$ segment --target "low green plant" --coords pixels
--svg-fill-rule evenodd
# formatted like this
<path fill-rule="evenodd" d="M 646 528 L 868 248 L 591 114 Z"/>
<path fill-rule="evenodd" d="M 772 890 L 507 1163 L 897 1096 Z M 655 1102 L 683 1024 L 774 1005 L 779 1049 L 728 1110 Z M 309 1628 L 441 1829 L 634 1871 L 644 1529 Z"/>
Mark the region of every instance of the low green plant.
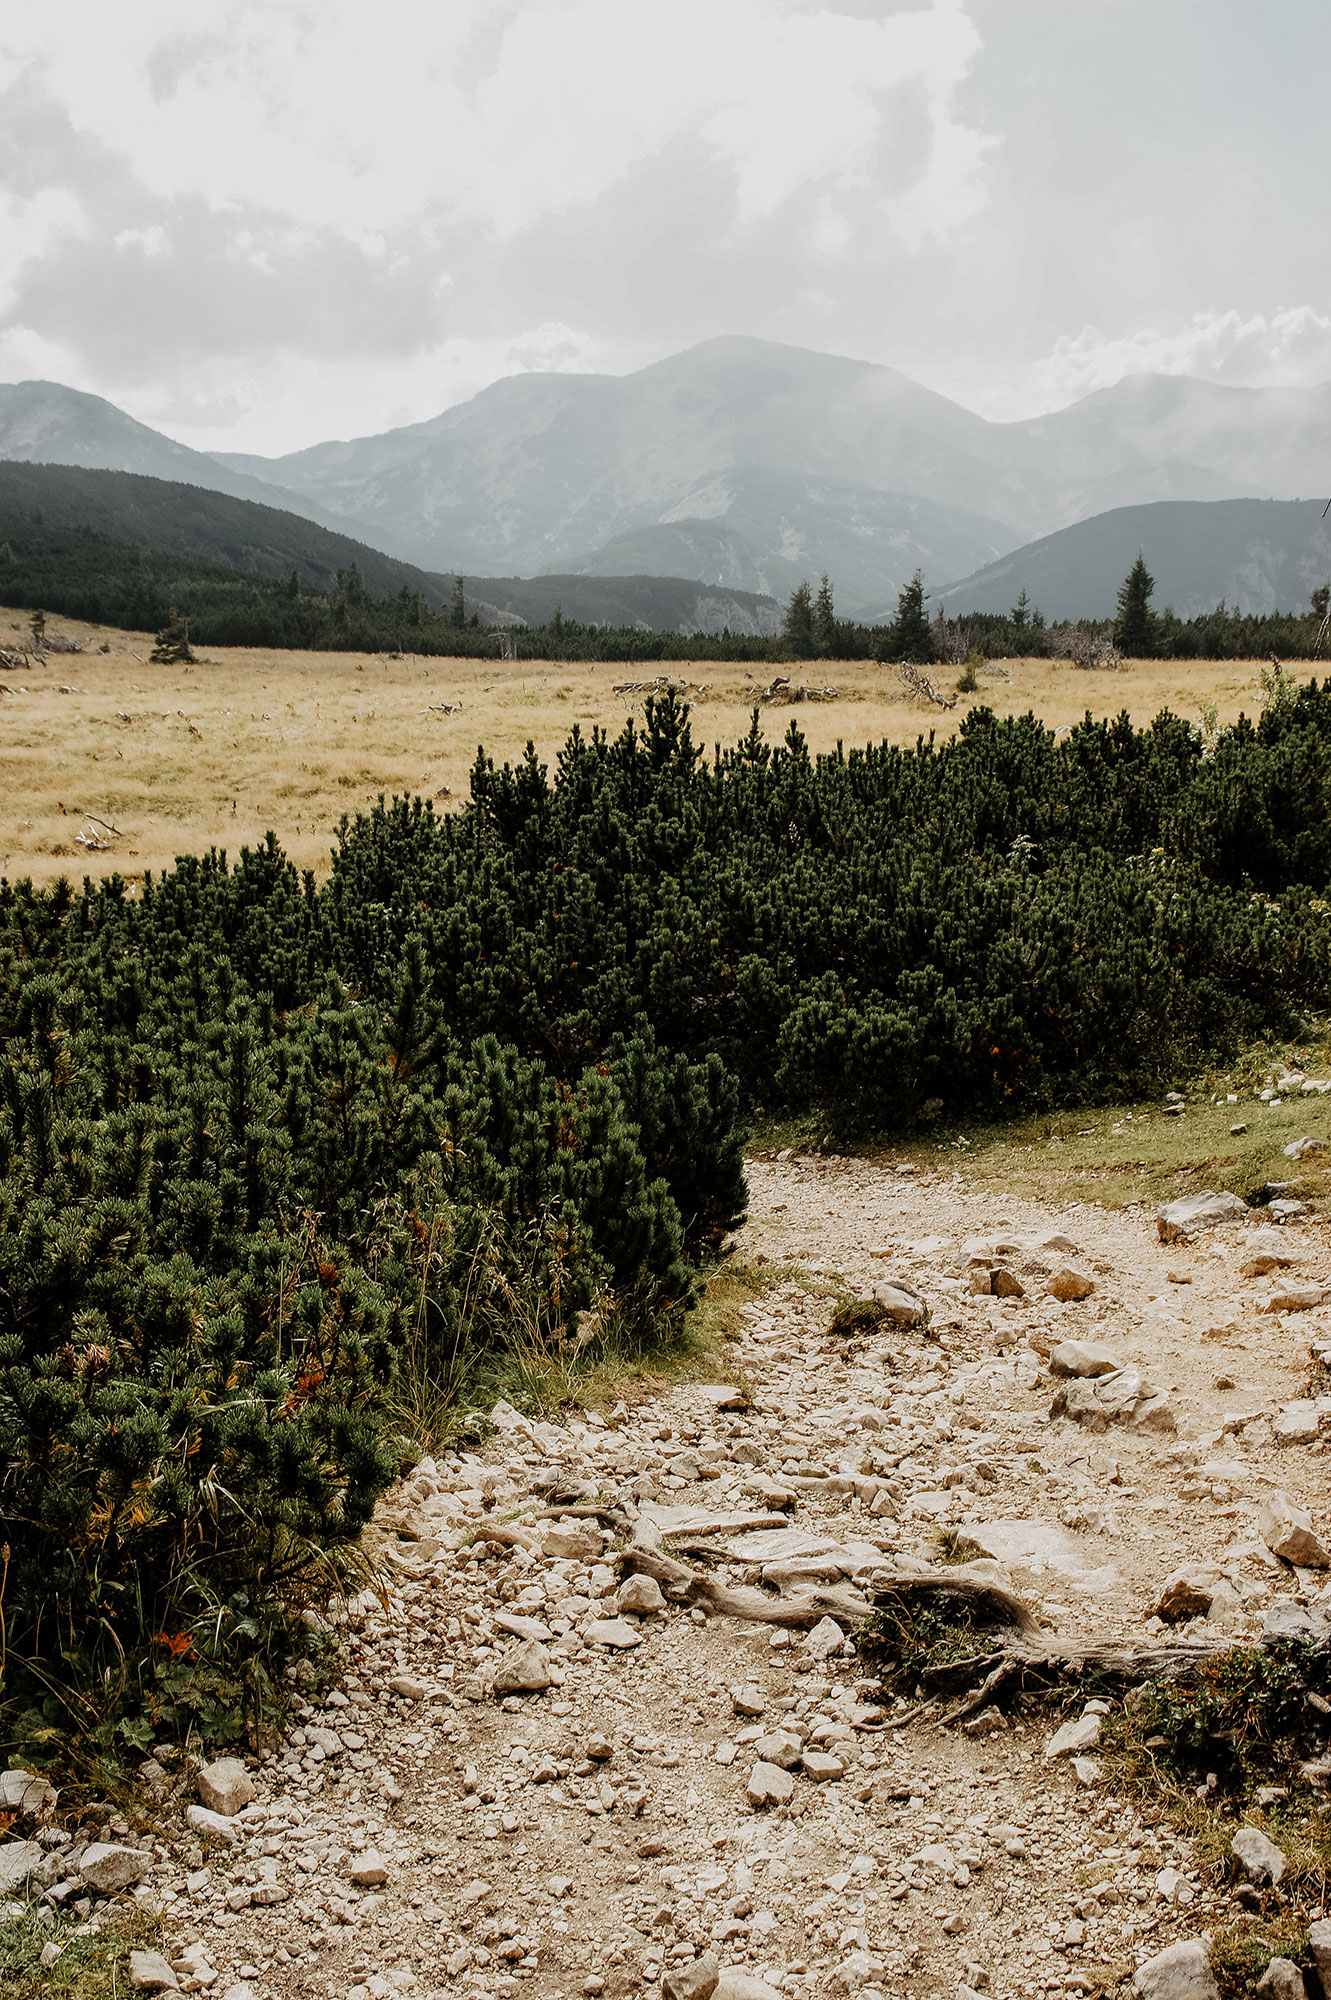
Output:
<path fill-rule="evenodd" d="M 54 1928 L 41 1921 L 34 1908 L 0 1923 L 0 1990 L 8 2000 L 129 2000 L 129 1958 L 131 1951 L 161 1949 L 162 1921 L 133 1904 L 118 1907 L 110 1921 L 92 1935 L 58 1921 Z M 53 1942 L 60 1947 L 59 1955 L 51 1965 L 42 1964 L 42 1952 Z"/>
<path fill-rule="evenodd" d="M 996 1622 L 985 1609 L 950 1597 L 919 1596 L 891 1596 L 872 1613 L 855 1635 L 858 1655 L 870 1674 L 878 1679 L 887 1693 L 900 1694 L 914 1691 L 923 1670 L 972 1658 L 978 1661 L 994 1650 L 988 1636 Z"/>
<path fill-rule="evenodd" d="M 972 694 L 980 690 L 979 670 L 984 664 L 983 658 L 977 651 L 973 650 L 963 665 L 961 673 L 955 684 L 958 693 Z"/>
<path fill-rule="evenodd" d="M 1308 1941 L 1308 1925 L 1304 1915 L 1290 1911 L 1278 1911 L 1260 1916 L 1256 1922 L 1247 1925 L 1227 1924 L 1212 1934 L 1209 1957 L 1222 2000 L 1248 2000 L 1272 1959 L 1279 1957 L 1292 1961 L 1307 1975 L 1314 1974 L 1314 1960 Z"/>
<path fill-rule="evenodd" d="M 842 1298 L 835 1306 L 829 1324 L 829 1333 L 849 1338 L 873 1334 L 888 1320 L 887 1308 L 874 1299 Z"/>
<path fill-rule="evenodd" d="M 1303 1790 L 1298 1764 L 1320 1748 L 1323 1732 L 1321 1714 L 1308 1700 L 1326 1700 L 1331 1693 L 1331 1662 L 1325 1652 L 1301 1641 L 1279 1641 L 1263 1647 L 1233 1647 L 1200 1664 L 1186 1680 L 1158 1679 L 1139 1686 L 1107 1729 L 1107 1747 L 1118 1753 L 1125 1774 L 1149 1786 L 1194 1790 L 1199 1782 L 1210 1792 L 1244 1801 L 1258 1785 L 1292 1780 Z"/>

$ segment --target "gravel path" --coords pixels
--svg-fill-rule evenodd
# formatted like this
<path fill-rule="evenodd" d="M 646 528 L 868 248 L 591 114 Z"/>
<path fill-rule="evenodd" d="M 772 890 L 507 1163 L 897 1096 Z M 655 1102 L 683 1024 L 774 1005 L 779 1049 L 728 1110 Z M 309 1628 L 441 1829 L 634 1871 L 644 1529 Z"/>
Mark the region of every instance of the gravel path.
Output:
<path fill-rule="evenodd" d="M 1248 1227 L 1219 1228 L 1166 1248 L 1150 1215 L 1008 1202 L 894 1162 L 757 1158 L 740 1255 L 769 1267 L 777 1283 L 748 1309 L 732 1355 L 752 1402 L 692 1385 L 566 1428 L 504 1413 L 487 1449 L 425 1464 L 380 1507 L 390 1588 L 353 1604 L 338 1684 L 241 1782 L 254 1796 L 208 1844 L 181 1858 L 179 1805 L 163 1807 L 171 1833 L 138 1893 L 163 1901 L 178 1986 L 243 2000 L 650 1993 L 710 1952 L 724 1968 L 718 2000 L 830 1994 L 1091 1993 L 1163 1948 L 1220 1922 L 1228 1890 L 1199 1873 L 1188 1843 L 1113 1788 L 1093 1757 L 1047 1759 L 1048 1725 L 988 1717 L 970 1734 L 873 1705 L 839 1628 L 803 1635 L 655 1602 L 640 1578 L 622 1601 L 610 1527 L 560 1510 L 593 1494 L 618 1494 L 648 1539 L 724 1520 L 719 1578 L 801 1588 L 867 1589 L 875 1573 L 935 1564 L 942 1532 L 962 1551 L 990 1552 L 1041 1620 L 1064 1636 L 1145 1636 L 1166 1579 L 1181 1568 L 1203 1573 L 1212 1631 L 1253 1635 L 1276 1597 L 1310 1601 L 1326 1574 L 1277 1560 L 1260 1533 L 1260 1503 L 1279 1490 L 1327 1529 L 1324 1442 L 1277 1443 L 1308 1388 L 1310 1342 L 1331 1343 L 1331 1311 L 1261 1312 L 1269 1297 L 1327 1275 L 1326 1237 L 1313 1218 L 1291 1223 L 1279 1238 L 1291 1265 L 1244 1278 Z M 1096 1429 L 1048 1414 L 1060 1386 L 1047 1357 L 1067 1340 L 1109 1348 L 1133 1390 L 1123 1420 Z M 845 1340 L 829 1332 L 833 1290 L 866 1294 L 894 1279 L 928 1299 L 932 1321 Z M 1065 1267 L 1094 1287 L 1064 1304 L 1048 1291 Z M 546 1682 L 497 1697 L 495 1676 Z M 994 1270 L 1009 1274 L 1012 1296 L 993 1296 Z"/>

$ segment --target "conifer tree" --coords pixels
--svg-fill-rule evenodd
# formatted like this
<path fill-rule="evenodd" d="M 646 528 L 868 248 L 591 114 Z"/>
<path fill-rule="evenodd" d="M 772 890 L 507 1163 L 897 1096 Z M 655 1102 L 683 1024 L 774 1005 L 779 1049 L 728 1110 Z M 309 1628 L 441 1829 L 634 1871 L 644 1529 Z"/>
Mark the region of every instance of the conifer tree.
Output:
<path fill-rule="evenodd" d="M 885 660 L 911 662 L 917 664 L 931 664 L 935 657 L 933 633 L 925 609 L 926 595 L 924 591 L 921 572 L 917 569 L 911 580 L 899 595 L 897 617 L 889 627 L 878 656 Z"/>
<path fill-rule="evenodd" d="M 1113 637 L 1115 646 L 1129 658 L 1148 658 L 1153 656 L 1156 646 L 1158 621 L 1150 609 L 1150 599 L 1156 583 L 1145 565 L 1144 556 L 1140 552 L 1119 590 Z"/>
<path fill-rule="evenodd" d="M 451 599 L 450 620 L 454 628 L 459 630 L 465 627 L 467 620 L 464 585 L 464 579 L 458 575 L 454 580 Z"/>
<path fill-rule="evenodd" d="M 164 664 L 194 664 L 195 657 L 190 646 L 188 632 L 188 621 L 180 617 L 173 609 L 169 622 L 158 634 L 150 658 L 153 663 Z"/>
<path fill-rule="evenodd" d="M 836 647 L 837 635 L 833 597 L 828 575 L 824 572 L 812 610 L 812 638 L 816 656 L 825 659 L 833 656 Z"/>
<path fill-rule="evenodd" d="M 813 610 L 810 587 L 807 581 L 802 581 L 792 593 L 783 617 L 781 637 L 799 659 L 808 659 L 814 657 L 815 641 Z"/>

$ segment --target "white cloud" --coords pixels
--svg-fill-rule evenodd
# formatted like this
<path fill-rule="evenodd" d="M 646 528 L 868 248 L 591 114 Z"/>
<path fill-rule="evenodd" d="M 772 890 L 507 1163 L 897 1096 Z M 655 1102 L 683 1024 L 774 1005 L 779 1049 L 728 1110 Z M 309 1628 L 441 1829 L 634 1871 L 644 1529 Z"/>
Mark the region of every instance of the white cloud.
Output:
<path fill-rule="evenodd" d="M 230 360 L 194 366 L 149 389 L 128 392 L 118 399 L 135 417 L 198 449 L 279 455 L 330 435 L 354 436 L 420 420 L 469 397 L 500 377 L 533 370 L 576 373 L 596 370 L 604 361 L 603 349 L 591 335 L 561 323 L 544 323 L 512 336 L 490 340 L 453 338 L 387 367 L 378 355 L 322 360 L 287 349 L 239 363 Z M 4 365 L 4 347 L 0 343 L 0 372 Z"/>
<path fill-rule="evenodd" d="M 922 381 L 991 419 L 1009 421 L 1053 411 L 1135 374 L 1186 375 L 1236 386 L 1308 387 L 1331 379 L 1331 318 L 1306 305 L 1265 314 L 1215 310 L 1197 312 L 1171 330 L 1155 326 L 1110 337 L 1092 325 L 1056 341 L 1049 353 L 1033 359 L 990 362 L 975 358 L 939 362 L 927 357 L 901 364 Z"/>
<path fill-rule="evenodd" d="M 1223 311 L 1198 312 L 1174 330 L 1147 328 L 1125 336 L 1105 337 L 1093 326 L 1061 341 L 1032 371 L 1031 388 L 1050 407 L 1055 407 L 1134 374 L 1149 373 L 1196 376 L 1229 384 L 1305 386 L 1331 378 L 1331 319 L 1304 305 L 1267 315 Z"/>
<path fill-rule="evenodd" d="M 255 207 L 306 227 L 355 233 L 391 231 L 432 216 L 478 224 L 501 239 L 518 236 L 545 217 L 597 201 L 641 164 L 680 140 L 705 150 L 733 175 L 736 221 L 765 222 L 814 180 L 863 187 L 895 91 L 911 88 L 925 105 L 931 137 L 925 154 L 883 198 L 900 206 L 907 231 L 948 230 L 980 200 L 980 149 L 951 108 L 980 43 L 960 0 L 934 0 L 882 20 L 787 0 L 522 0 L 495 29 L 495 0 L 380 0 L 370 27 L 359 0 L 222 0 L 125 0 L 112 10 L 95 0 L 76 0 L 57 16 L 12 23 L 0 44 L 10 66 L 26 63 L 81 131 L 127 163 L 142 185 L 164 201 L 197 195 L 217 206 Z"/>
<path fill-rule="evenodd" d="M 17 111 L 43 124 L 72 192 L 48 191 L 67 212 L 29 216 L 11 278 L 9 353 L 64 343 L 81 357 L 66 377 L 194 440 L 269 450 L 422 418 L 516 367 L 626 368 L 703 335 L 734 330 L 728 298 L 749 298 L 743 268 L 807 260 L 832 296 L 849 271 L 876 273 L 958 235 L 986 201 L 988 139 L 961 116 L 959 96 L 980 46 L 966 0 L 921 0 L 885 11 L 873 0 L 501 0 L 380 0 L 370 20 L 356 0 L 67 0 L 55 10 L 20 7 L 0 24 L 0 68 Z M 79 213 L 88 240 L 76 259 L 60 252 Z"/>
<path fill-rule="evenodd" d="M 86 218 L 80 202 L 65 189 L 47 186 L 27 197 L 0 188 L 0 242 L 4 247 L 3 261 L 0 265 L 0 310 L 6 310 L 18 295 L 20 282 L 26 268 L 48 256 L 54 249 L 86 233 Z"/>

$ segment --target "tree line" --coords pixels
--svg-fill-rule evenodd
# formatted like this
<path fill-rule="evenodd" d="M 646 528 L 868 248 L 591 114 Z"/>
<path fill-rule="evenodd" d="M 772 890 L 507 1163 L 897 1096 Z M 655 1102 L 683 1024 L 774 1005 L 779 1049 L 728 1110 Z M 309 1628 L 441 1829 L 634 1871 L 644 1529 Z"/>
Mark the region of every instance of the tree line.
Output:
<path fill-rule="evenodd" d="M 1225 607 L 1187 620 L 1150 609 L 1154 583 L 1141 556 L 1122 585 L 1115 619 L 1047 622 L 1023 593 L 1008 613 L 931 614 L 919 572 L 900 593 L 895 619 L 876 625 L 837 617 L 830 578 L 793 590 L 776 636 L 686 634 L 581 623 L 557 611 L 544 625 L 487 625 L 468 603 L 465 578 L 455 578 L 449 602 L 434 610 L 417 589 L 377 598 L 353 564 L 339 571 L 332 589 L 312 589 L 294 570 L 287 578 L 250 575 L 191 555 L 146 549 L 96 530 L 11 518 L 0 542 L 0 601 L 17 609 L 38 609 L 122 629 L 163 632 L 169 625 L 198 645 L 643 664 L 709 660 L 778 665 L 813 659 L 963 664 L 968 660 L 1039 655 L 1091 666 L 1113 660 L 1110 648 L 1127 657 L 1318 659 L 1327 653 L 1327 586 L 1313 593 L 1309 612 L 1255 616 Z"/>

